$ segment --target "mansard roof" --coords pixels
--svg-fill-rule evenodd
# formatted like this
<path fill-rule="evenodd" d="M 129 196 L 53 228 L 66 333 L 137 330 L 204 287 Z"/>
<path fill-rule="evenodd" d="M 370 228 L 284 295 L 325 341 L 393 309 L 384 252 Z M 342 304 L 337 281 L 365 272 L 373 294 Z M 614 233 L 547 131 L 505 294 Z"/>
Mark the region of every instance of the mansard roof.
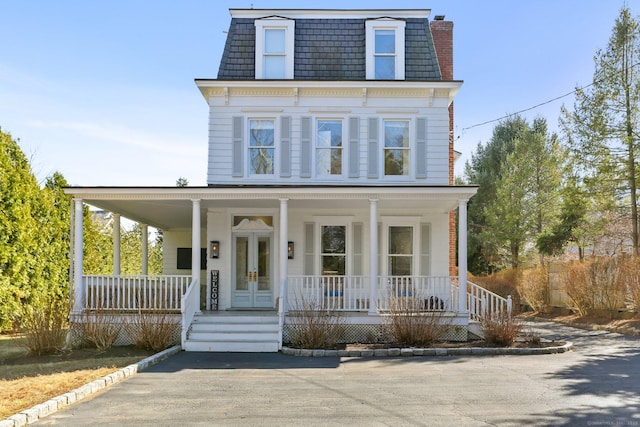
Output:
<path fill-rule="evenodd" d="M 300 11 L 278 10 L 244 10 L 232 10 L 232 18 L 217 77 L 220 80 L 255 80 L 255 20 L 274 16 L 295 19 L 294 76 L 294 80 L 361 81 L 366 80 L 365 22 L 369 19 L 389 18 L 389 12 L 394 12 L 392 19 L 402 19 L 406 22 L 405 31 L 405 81 L 427 81 L 442 80 L 428 18 L 428 10 L 418 12 L 401 10 L 347 11 L 322 11 L 314 10 L 302 15 Z"/>

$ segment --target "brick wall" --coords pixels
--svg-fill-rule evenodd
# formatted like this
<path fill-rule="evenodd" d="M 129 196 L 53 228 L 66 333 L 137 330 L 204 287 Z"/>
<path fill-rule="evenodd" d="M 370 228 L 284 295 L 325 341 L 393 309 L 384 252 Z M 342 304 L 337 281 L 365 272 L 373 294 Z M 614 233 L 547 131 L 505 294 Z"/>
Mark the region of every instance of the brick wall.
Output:
<path fill-rule="evenodd" d="M 433 20 L 430 25 L 442 78 L 444 80 L 453 80 L 453 22 L 441 20 Z M 456 262 L 456 218 L 455 211 L 451 211 L 449 215 L 449 275 L 457 275 Z M 453 103 L 449 107 L 449 184 L 454 185 L 454 136 L 453 132 L 454 126 L 454 108 Z"/>

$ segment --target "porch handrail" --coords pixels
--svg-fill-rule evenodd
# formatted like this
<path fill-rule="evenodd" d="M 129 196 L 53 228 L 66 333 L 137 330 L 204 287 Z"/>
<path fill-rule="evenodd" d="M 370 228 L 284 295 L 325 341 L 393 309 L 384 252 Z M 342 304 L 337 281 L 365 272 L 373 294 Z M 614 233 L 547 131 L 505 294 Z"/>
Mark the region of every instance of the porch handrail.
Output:
<path fill-rule="evenodd" d="M 506 298 L 505 298 L 482 287 L 472 282 L 467 281 L 467 306 L 469 313 L 470 320 L 479 320 L 486 316 L 505 311 L 511 314 L 512 312 L 512 300 L 510 295 Z"/>
<path fill-rule="evenodd" d="M 196 313 L 199 309 L 198 293 L 194 291 L 199 285 L 199 280 L 193 280 L 181 298 L 181 315 L 182 319 L 181 340 L 182 347 L 184 348 L 186 343 L 188 331 Z"/>
<path fill-rule="evenodd" d="M 83 277 L 84 293 L 84 308 L 91 310 L 142 310 L 179 311 L 181 299 L 189 284 L 192 276 L 182 275 L 87 275 Z"/>

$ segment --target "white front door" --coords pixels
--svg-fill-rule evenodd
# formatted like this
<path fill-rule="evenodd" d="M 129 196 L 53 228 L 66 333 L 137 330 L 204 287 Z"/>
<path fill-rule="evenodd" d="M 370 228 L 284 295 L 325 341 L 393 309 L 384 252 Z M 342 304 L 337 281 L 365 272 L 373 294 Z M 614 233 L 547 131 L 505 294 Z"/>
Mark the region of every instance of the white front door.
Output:
<path fill-rule="evenodd" d="M 272 234 L 263 232 L 236 232 L 234 236 L 234 269 L 232 304 L 233 308 L 274 308 L 273 289 L 273 261 Z"/>

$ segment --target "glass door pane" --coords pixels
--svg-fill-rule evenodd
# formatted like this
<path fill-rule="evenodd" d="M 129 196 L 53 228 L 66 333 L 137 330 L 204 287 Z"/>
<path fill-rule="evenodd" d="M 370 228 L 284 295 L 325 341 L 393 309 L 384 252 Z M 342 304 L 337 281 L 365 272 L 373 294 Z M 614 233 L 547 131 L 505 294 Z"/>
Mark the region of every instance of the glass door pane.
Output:
<path fill-rule="evenodd" d="M 258 291 L 271 291 L 271 267 L 270 238 L 267 236 L 262 236 L 257 239 L 257 246 L 258 253 L 257 260 L 258 282 Z"/>
<path fill-rule="evenodd" d="M 235 275 L 236 279 L 235 284 L 235 290 L 244 291 L 248 291 L 249 289 L 248 275 L 249 267 L 249 237 L 243 236 L 236 236 L 236 248 Z"/>

